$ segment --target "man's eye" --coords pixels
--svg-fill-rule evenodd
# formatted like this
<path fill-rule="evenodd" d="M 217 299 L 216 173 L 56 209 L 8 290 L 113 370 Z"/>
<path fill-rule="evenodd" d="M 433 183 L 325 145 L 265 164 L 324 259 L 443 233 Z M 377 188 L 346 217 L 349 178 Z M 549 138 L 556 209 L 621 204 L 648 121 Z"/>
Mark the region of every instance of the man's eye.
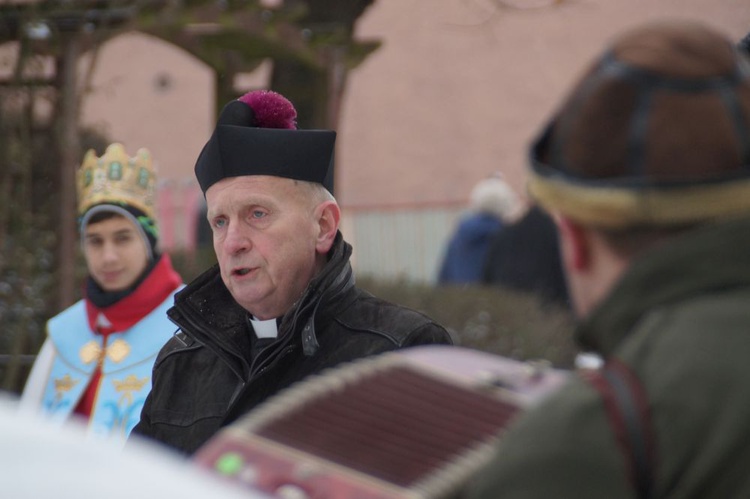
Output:
<path fill-rule="evenodd" d="M 224 219 L 217 219 L 213 221 L 213 226 L 216 228 L 221 228 L 225 226 L 226 222 Z"/>
<path fill-rule="evenodd" d="M 266 212 L 259 210 L 254 210 L 252 213 L 252 218 L 257 219 L 264 218 L 262 217 L 266 216 Z"/>

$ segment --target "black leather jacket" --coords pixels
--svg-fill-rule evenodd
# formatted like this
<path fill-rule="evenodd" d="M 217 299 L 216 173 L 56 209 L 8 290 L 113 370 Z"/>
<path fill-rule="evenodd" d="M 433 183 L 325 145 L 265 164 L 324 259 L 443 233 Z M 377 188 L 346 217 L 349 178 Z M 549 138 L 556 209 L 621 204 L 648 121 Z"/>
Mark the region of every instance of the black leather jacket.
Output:
<path fill-rule="evenodd" d="M 349 261 L 351 247 L 338 234 L 325 268 L 310 284 L 297 304 L 280 319 L 278 340 L 260 349 L 248 319 L 248 313 L 235 302 L 221 280 L 218 267 L 214 267 L 196 279 L 175 297 L 175 305 L 167 314 L 181 328 L 161 351 L 154 365 L 152 390 L 145 403 L 140 421 L 133 432 L 162 442 L 182 452 L 192 453 L 221 428 L 249 411 L 273 394 L 308 375 L 350 360 L 404 347 L 423 344 L 450 344 L 452 339 L 444 328 L 420 313 L 383 301 L 356 287 Z"/>

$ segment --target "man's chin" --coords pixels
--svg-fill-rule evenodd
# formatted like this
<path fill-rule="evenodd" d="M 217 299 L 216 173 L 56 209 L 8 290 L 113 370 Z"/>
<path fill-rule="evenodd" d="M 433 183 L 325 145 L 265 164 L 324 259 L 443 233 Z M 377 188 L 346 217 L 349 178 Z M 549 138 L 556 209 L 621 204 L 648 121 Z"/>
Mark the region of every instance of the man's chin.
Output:
<path fill-rule="evenodd" d="M 283 312 L 277 315 L 273 306 L 264 298 L 255 296 L 248 296 L 245 292 L 244 294 L 240 293 L 238 294 L 232 293 L 235 300 L 239 305 L 253 316 L 253 318 L 261 320 L 271 319 L 283 314 Z"/>

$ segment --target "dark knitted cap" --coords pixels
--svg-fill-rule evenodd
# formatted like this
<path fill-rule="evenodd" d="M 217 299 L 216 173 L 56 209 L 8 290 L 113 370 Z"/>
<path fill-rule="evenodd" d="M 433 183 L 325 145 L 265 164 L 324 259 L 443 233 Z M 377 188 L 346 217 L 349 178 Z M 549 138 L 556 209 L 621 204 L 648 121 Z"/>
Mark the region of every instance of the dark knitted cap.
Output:
<path fill-rule="evenodd" d="M 750 212 L 750 64 L 729 39 L 704 25 L 687 22 L 658 22 L 633 30 L 618 38 L 587 72 L 530 150 L 530 193 L 543 205 L 588 225 L 612 228 L 679 225 Z"/>
<path fill-rule="evenodd" d="M 329 130 L 300 130 L 295 127 L 296 111 L 291 103 L 278 93 L 267 91 L 256 91 L 243 95 L 240 99 L 229 102 L 222 110 L 213 134 L 201 152 L 195 166 L 195 174 L 204 194 L 210 186 L 224 178 L 251 175 L 268 175 L 323 184 L 329 191 L 333 193 L 333 157 L 336 132 Z"/>

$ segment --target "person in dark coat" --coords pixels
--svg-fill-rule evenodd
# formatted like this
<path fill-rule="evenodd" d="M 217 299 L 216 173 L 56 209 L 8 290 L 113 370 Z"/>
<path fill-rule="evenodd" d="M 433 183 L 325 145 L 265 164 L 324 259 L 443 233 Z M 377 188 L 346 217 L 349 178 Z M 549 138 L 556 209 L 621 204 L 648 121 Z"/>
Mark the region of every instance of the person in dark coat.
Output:
<path fill-rule="evenodd" d="M 502 230 L 509 219 L 516 211 L 518 204 L 517 196 L 506 182 L 498 176 L 492 176 L 481 181 L 473 188 L 470 197 L 469 213 L 461 219 L 455 232 L 448 242 L 438 276 L 438 284 L 458 284 L 477 283 L 481 281 L 483 264 L 493 236 Z"/>
<path fill-rule="evenodd" d="M 554 223 L 548 214 L 536 205 L 532 205 L 520 220 L 498 232 L 491 241 L 483 265 L 482 282 L 487 285 L 494 285 L 537 294 L 543 301 L 568 306 L 568 294 L 560 259 L 558 239 Z"/>
<path fill-rule="evenodd" d="M 257 90 L 225 105 L 215 130 L 196 162 L 195 173 L 206 200 L 218 264 L 201 275 L 178 294 L 168 314 L 179 330 L 160 352 L 153 370 L 153 387 L 134 432 L 190 455 L 218 431 L 281 390 L 311 374 L 351 360 L 409 346 L 452 342 L 447 330 L 419 312 L 382 301 L 355 286 L 350 260 L 352 249 L 339 231 L 340 209 L 332 193 L 332 166 L 335 132 L 327 130 L 298 130 L 295 123 L 296 111 L 289 101 L 274 92 Z"/>

